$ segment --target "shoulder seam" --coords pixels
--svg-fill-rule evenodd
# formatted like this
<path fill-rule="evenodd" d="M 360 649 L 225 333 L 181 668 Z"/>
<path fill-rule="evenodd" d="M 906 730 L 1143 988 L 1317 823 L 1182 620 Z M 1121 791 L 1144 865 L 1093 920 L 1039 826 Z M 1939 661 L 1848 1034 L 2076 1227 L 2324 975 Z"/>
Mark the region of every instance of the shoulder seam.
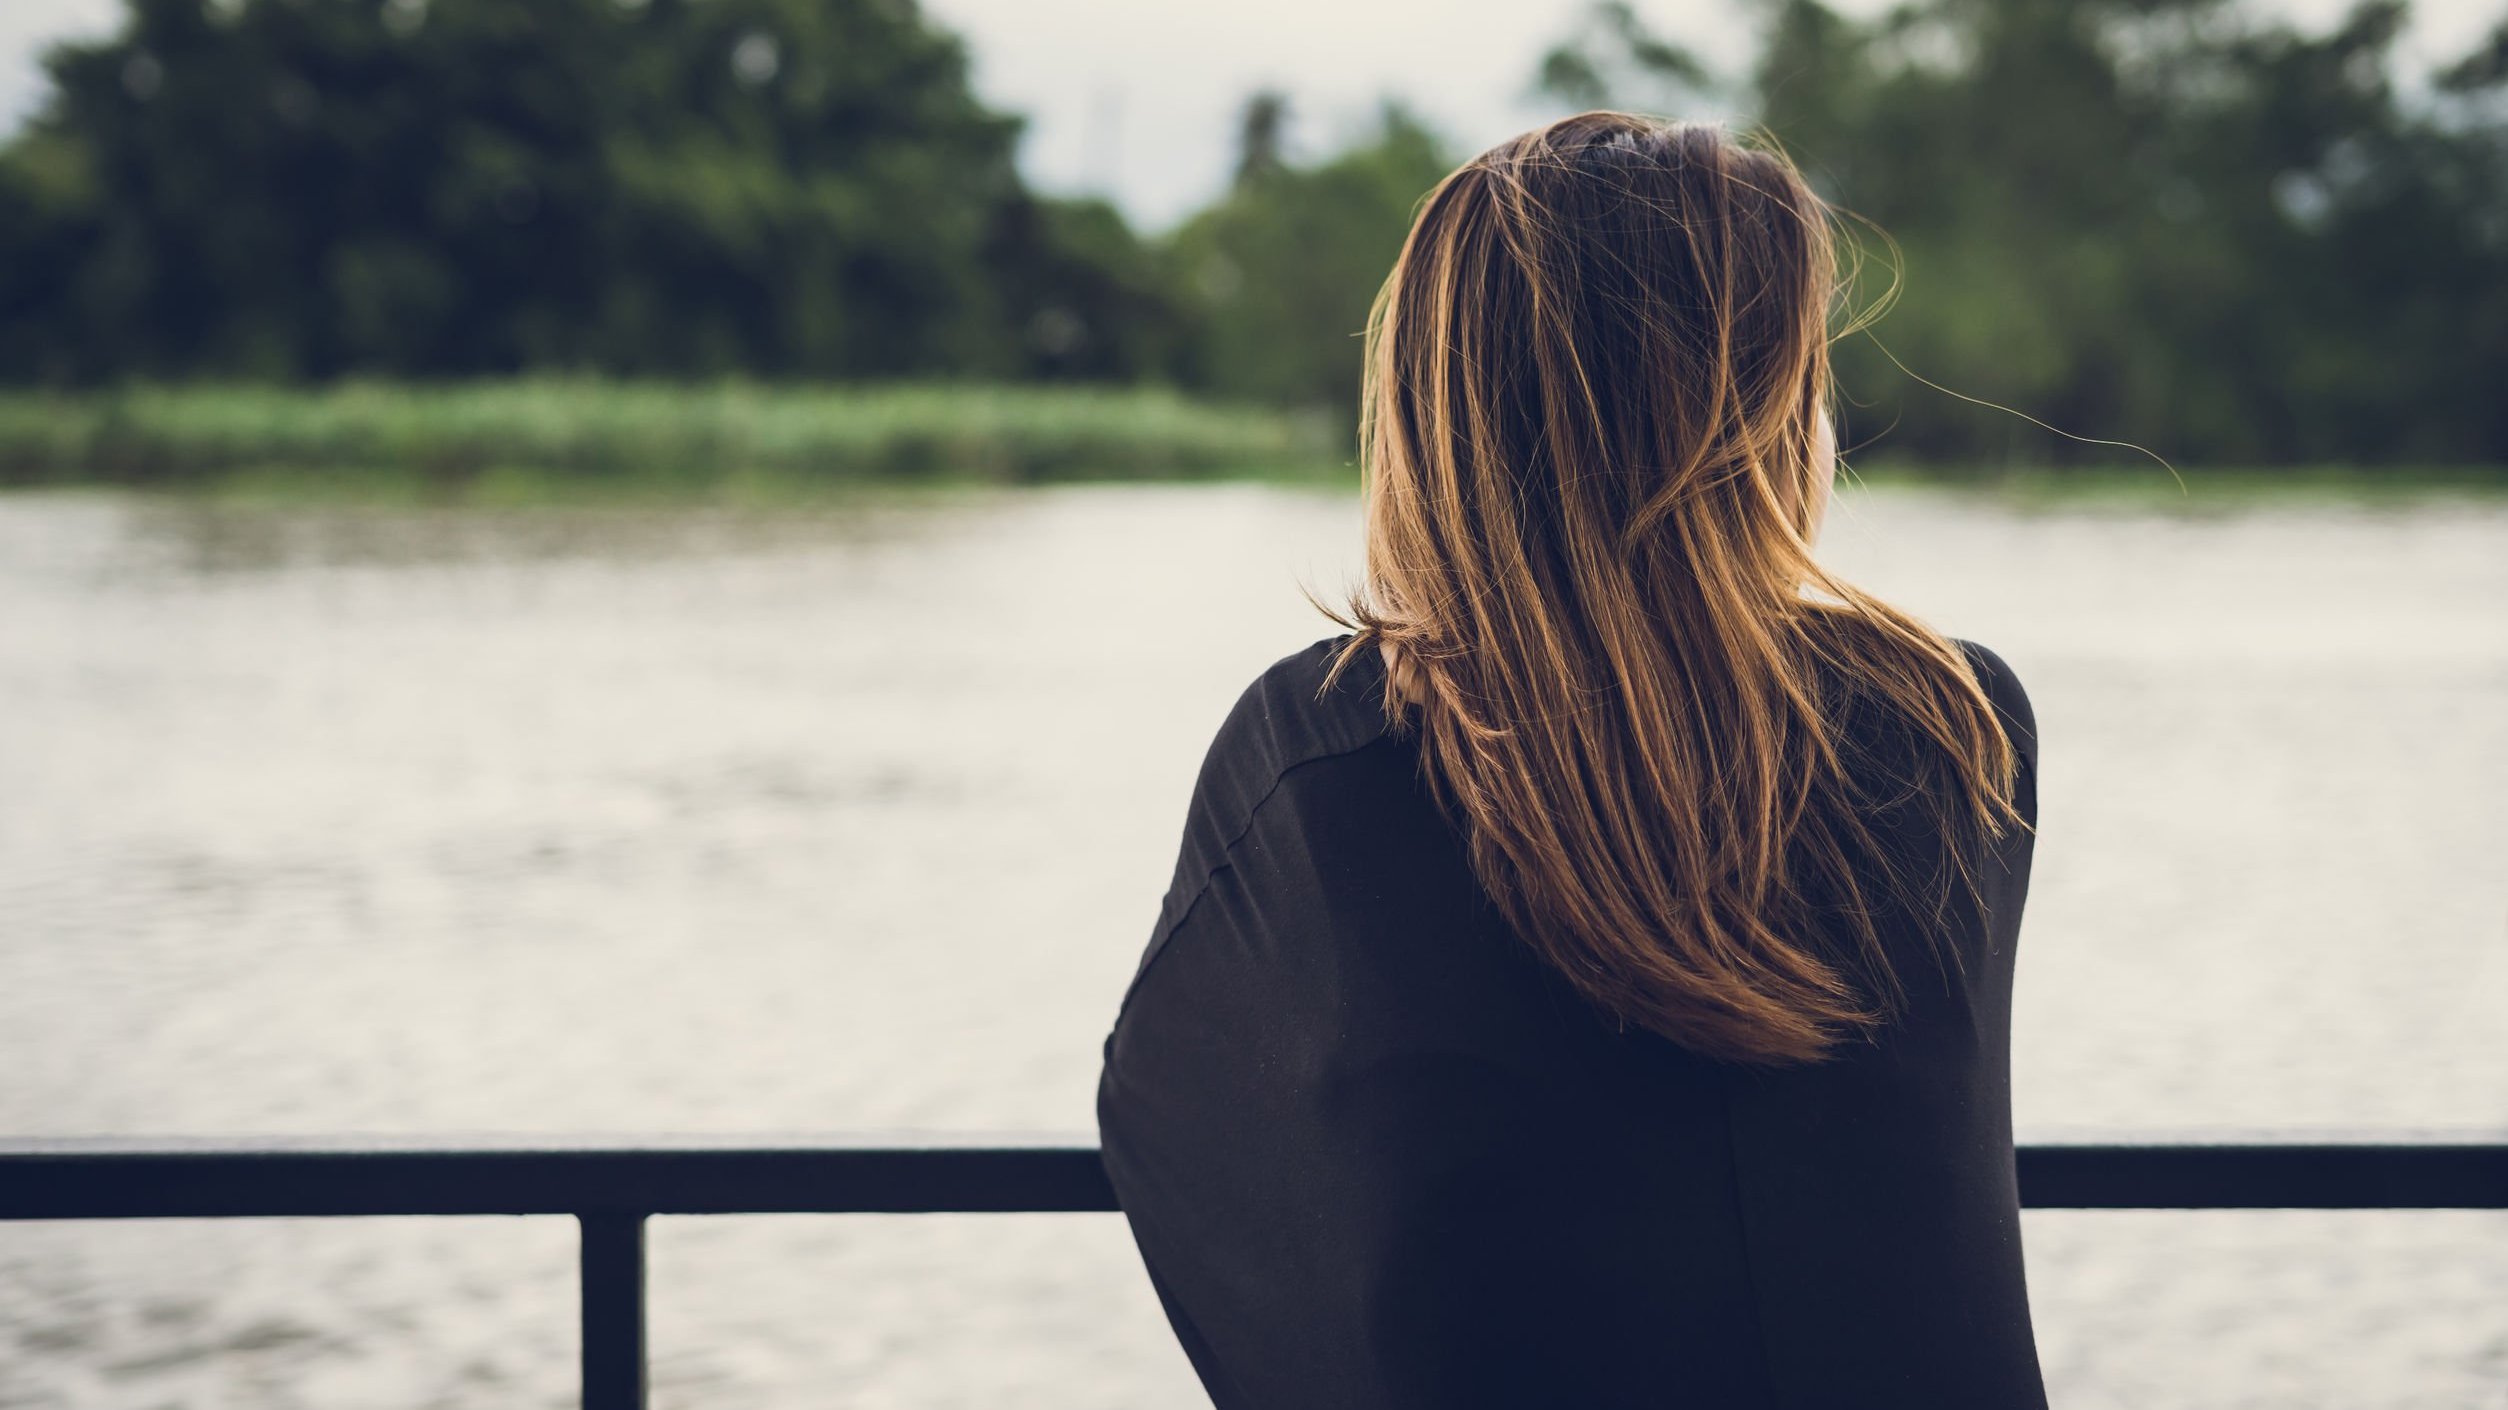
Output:
<path fill-rule="evenodd" d="M 1233 869 L 1236 850 L 1252 829 L 1261 812 L 1290 776 L 1312 765 L 1339 760 L 1386 742 L 1394 737 L 1390 732 L 1383 732 L 1360 743 L 1326 753 L 1311 755 L 1283 768 L 1248 809 L 1242 823 L 1219 851 L 1218 860 L 1210 867 L 1176 917 L 1153 937 L 1152 943 L 1123 994 L 1112 1026 L 1119 1029 L 1137 991 L 1168 948 L 1172 937 L 1187 923 L 1221 873 Z"/>

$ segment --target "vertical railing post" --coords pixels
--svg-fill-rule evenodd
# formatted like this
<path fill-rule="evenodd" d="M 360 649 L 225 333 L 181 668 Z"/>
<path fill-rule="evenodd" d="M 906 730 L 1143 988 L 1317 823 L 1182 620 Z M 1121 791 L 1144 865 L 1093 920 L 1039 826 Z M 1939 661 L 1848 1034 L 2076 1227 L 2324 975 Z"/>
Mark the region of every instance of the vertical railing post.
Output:
<path fill-rule="evenodd" d="M 578 1214 L 580 1241 L 582 1410 L 644 1410 L 646 1398 L 644 1215 L 635 1213 L 586 1213 Z"/>

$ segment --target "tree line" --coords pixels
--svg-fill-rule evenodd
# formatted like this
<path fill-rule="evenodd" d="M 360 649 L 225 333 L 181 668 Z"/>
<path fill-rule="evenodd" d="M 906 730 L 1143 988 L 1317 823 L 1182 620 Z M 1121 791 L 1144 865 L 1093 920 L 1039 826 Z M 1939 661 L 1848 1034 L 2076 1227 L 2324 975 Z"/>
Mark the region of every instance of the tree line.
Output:
<path fill-rule="evenodd" d="M 1230 187 L 1170 232 L 1138 232 L 1107 202 L 1031 191 L 1014 166 L 1020 123 L 972 93 L 963 45 L 906 0 L 130 0 L 117 35 L 53 49 L 45 105 L 0 152 L 0 381 L 69 386 L 148 380 L 450 379 L 557 370 L 630 376 L 1160 383 L 1214 398 L 1351 412 L 1364 314 L 1422 195 L 1461 155 L 1398 105 L 1362 141 L 1311 163 L 1283 157 L 1288 99 L 1260 93 L 1246 103 Z M 2008 406 L 2068 432 L 2209 462 L 2508 463 L 2508 23 L 2434 73 L 2401 70 L 2402 0 L 2370 0 L 2329 31 L 2307 33 L 2221 0 L 1913 0 L 1867 21 L 1807 0 L 1746 0 L 1761 43 L 1746 72 L 1721 74 L 1624 3 L 1596 5 L 1527 78 L 1556 104 L 1749 114 L 1852 216 L 1864 302 L 1895 286 L 1895 308 L 1839 351 L 1850 438 L 1919 459 L 1989 464 L 2113 455 L 1961 398 Z"/>

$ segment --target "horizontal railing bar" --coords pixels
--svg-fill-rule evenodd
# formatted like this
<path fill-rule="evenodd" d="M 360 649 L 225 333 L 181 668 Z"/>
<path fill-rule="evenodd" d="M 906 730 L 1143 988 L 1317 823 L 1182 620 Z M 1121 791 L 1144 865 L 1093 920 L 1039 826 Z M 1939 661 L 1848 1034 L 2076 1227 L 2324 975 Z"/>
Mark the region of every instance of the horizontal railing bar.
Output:
<path fill-rule="evenodd" d="M 30 1147 L 0 1141 L 0 1219 L 445 1215 L 1102 1212 L 1116 1207 L 1093 1144 L 1076 1140 L 874 1144 L 843 1139 L 766 1145 L 692 1142 L 543 1146 L 422 1146 L 386 1143 L 256 1145 L 190 1142 L 164 1147 L 47 1142 Z"/>
<path fill-rule="evenodd" d="M 1093 1142 L 1082 1136 L 895 1135 L 830 1137 L 374 1138 L 0 1140 L 0 1220 L 245 1217 L 1106 1212 L 1116 1207 Z M 2032 1208 L 2117 1209 L 2508 1209 L 2508 1137 L 2366 1135 L 2268 1140 L 2173 1136 L 2028 1143 L 2016 1153 L 2022 1202 Z"/>
<path fill-rule="evenodd" d="M 2039 1209 L 2508 1209 L 2508 1143 L 2307 1143 L 2166 1145 L 2048 1144 L 2022 1146 L 2016 1151 L 2022 1205 Z"/>

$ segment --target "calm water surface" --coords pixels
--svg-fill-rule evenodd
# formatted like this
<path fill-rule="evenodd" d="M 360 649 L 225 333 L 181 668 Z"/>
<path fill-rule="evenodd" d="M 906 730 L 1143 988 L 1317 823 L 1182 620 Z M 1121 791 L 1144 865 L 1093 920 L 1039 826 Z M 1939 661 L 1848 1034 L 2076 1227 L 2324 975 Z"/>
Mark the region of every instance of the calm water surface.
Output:
<path fill-rule="evenodd" d="M 1339 495 L 1222 487 L 1090 489 L 877 503 L 820 512 L 286 510 L 87 496 L 0 497 L 0 1122 L 16 1134 L 1087 1129 L 1099 1041 L 1155 911 L 1201 747 L 1248 677 L 1328 630 L 1296 592 L 1343 585 L 1355 559 L 1354 504 Z M 2035 696 L 2045 742 L 2042 844 L 2019 970 L 2015 1095 L 2023 1134 L 2085 1128 L 2508 1128 L 2508 507 L 2262 508 L 2209 517 L 2016 509 L 1932 494 L 1864 492 L 1841 501 L 1826 547 L 1850 575 L 2009 657 Z M 573 1403 L 573 1234 L 565 1220 L 0 1226 L 0 1407 L 552 1407 Z M 657 1406 L 1186 1407 L 1204 1403 L 1112 1218 L 659 1220 L 652 1269 Z M 2508 1410 L 2508 1216 L 2045 1214 L 2026 1220 L 2042 1348 L 2058 1407 Z"/>

